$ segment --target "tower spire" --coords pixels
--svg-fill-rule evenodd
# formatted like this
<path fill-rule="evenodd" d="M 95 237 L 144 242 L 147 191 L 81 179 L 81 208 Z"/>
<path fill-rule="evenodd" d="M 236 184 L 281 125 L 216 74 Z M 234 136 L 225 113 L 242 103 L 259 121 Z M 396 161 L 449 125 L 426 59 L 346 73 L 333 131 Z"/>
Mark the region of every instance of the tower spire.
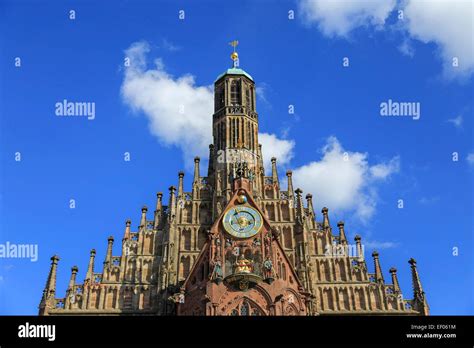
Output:
<path fill-rule="evenodd" d="M 286 173 L 287 178 L 288 192 L 288 196 L 290 197 L 294 197 L 293 185 L 292 180 L 292 171 L 290 170 L 289 169 Z"/>
<path fill-rule="evenodd" d="M 170 198 L 169 199 L 169 221 L 172 222 L 173 222 L 176 215 L 176 199 L 175 195 L 176 187 L 174 186 L 170 186 L 169 189 Z"/>
<path fill-rule="evenodd" d="M 383 273 L 382 272 L 379 259 L 379 254 L 376 250 L 372 253 L 373 261 L 374 259 L 375 275 L 376 281 L 379 283 L 384 283 Z"/>
<path fill-rule="evenodd" d="M 158 192 L 157 195 L 157 199 L 156 208 L 154 214 L 154 229 L 156 229 L 158 228 L 161 217 L 162 211 L 162 200 L 163 194 L 162 192 Z"/>
<path fill-rule="evenodd" d="M 109 236 L 108 239 L 108 243 L 106 257 L 105 263 L 108 265 L 112 264 L 111 263 L 112 257 L 113 246 L 114 238 L 113 236 Z"/>
<path fill-rule="evenodd" d="M 264 171 L 263 156 L 262 148 L 262 144 L 258 144 L 258 164 L 259 168 L 260 168 Z M 263 173 L 264 175 L 265 173 L 263 171 Z"/>
<path fill-rule="evenodd" d="M 423 314 L 428 315 L 429 313 L 429 309 L 421 283 L 417 269 L 417 264 L 415 258 L 410 258 L 409 263 L 411 266 L 412 278 L 414 294 L 414 300 L 419 309 Z"/>
<path fill-rule="evenodd" d="M 397 269 L 393 267 L 388 271 L 391 273 L 393 287 L 395 292 L 400 292 L 400 288 L 397 275 Z"/>
<path fill-rule="evenodd" d="M 307 202 L 307 207 L 310 214 L 314 217 L 314 210 L 312 200 L 312 194 L 308 193 L 305 198 L 306 198 Z"/>
<path fill-rule="evenodd" d="M 359 261 L 361 261 L 364 259 L 364 255 L 363 248 L 361 242 L 361 237 L 360 235 L 356 235 L 354 238 L 354 239 L 356 243 L 357 256 Z"/>
<path fill-rule="evenodd" d="M 339 229 L 339 243 L 342 244 L 347 244 L 347 239 L 345 233 L 344 225 L 344 221 L 339 221 L 337 224 L 337 225 Z"/>
<path fill-rule="evenodd" d="M 312 199 L 312 194 L 308 193 L 306 196 L 307 203 L 307 207 L 309 214 L 310 219 L 309 220 L 310 228 L 312 229 L 316 227 L 315 214 Z"/>
<path fill-rule="evenodd" d="M 199 166 L 200 162 L 200 157 L 196 156 L 194 159 L 194 174 L 193 183 L 196 184 L 199 182 L 200 174 L 200 170 Z"/>
<path fill-rule="evenodd" d="M 50 270 L 45 287 L 42 299 L 40 303 L 39 310 L 39 315 L 45 315 L 48 313 L 48 309 L 54 308 L 55 302 L 56 280 L 57 269 L 57 265 L 59 260 L 59 256 L 55 255 L 51 257 L 51 265 Z"/>
<path fill-rule="evenodd" d="M 212 175 L 214 171 L 214 146 L 213 144 L 209 144 L 209 153 L 208 170 L 208 177 L 212 176 Z"/>
<path fill-rule="evenodd" d="M 304 219 L 304 209 L 302 195 L 303 191 L 299 188 L 298 187 L 295 191 L 296 195 L 296 219 L 302 226 Z"/>
<path fill-rule="evenodd" d="M 68 289 L 73 289 L 75 285 L 76 281 L 76 277 L 78 272 L 78 268 L 77 266 L 73 266 L 71 269 L 71 275 L 69 283 Z"/>
<path fill-rule="evenodd" d="M 271 158 L 272 170 L 272 180 L 273 184 L 277 184 L 278 182 L 277 166 L 276 163 L 277 159 L 274 157 Z"/>
<path fill-rule="evenodd" d="M 179 179 L 178 186 L 178 197 L 181 198 L 182 198 L 184 189 L 184 172 L 182 171 L 181 170 L 178 174 Z"/>
<path fill-rule="evenodd" d="M 70 279 L 66 293 L 65 304 L 65 308 L 70 308 L 71 306 L 75 301 L 75 290 L 76 278 L 78 271 L 78 267 L 74 265 L 71 269 L 71 274 Z"/>
<path fill-rule="evenodd" d="M 328 209 L 327 207 L 323 207 L 321 213 L 322 211 L 323 217 L 323 228 L 326 229 L 330 227 L 330 224 L 328 214 Z"/>
<path fill-rule="evenodd" d="M 59 260 L 59 256 L 55 255 L 51 257 L 51 267 L 46 286 L 46 290 L 47 290 L 54 293 L 56 289 L 56 283 L 57 265 Z"/>
<path fill-rule="evenodd" d="M 145 228 L 146 226 L 146 214 L 148 209 L 146 205 L 144 205 L 141 210 L 142 211 L 140 224 L 140 228 Z"/>
<path fill-rule="evenodd" d="M 130 232 L 131 220 L 129 219 L 127 219 L 125 225 L 126 225 L 123 239 L 126 240 L 128 240 L 130 237 Z"/>
<path fill-rule="evenodd" d="M 96 253 L 96 250 L 94 249 L 93 248 L 90 252 L 90 258 L 88 266 L 88 268 L 86 276 L 86 280 L 92 281 L 94 269 L 94 261 Z"/>

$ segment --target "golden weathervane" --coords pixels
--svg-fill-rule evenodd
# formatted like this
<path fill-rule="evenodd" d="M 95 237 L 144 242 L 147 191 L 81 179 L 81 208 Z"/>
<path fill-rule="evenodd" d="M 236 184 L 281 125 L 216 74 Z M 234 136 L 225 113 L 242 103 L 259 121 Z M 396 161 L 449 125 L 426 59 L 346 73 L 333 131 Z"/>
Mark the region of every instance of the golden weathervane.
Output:
<path fill-rule="evenodd" d="M 239 43 L 237 40 L 234 40 L 229 43 L 229 46 L 230 44 L 233 48 L 233 53 L 231 55 L 231 59 L 235 62 L 238 58 L 238 53 L 236 52 L 236 48 Z"/>

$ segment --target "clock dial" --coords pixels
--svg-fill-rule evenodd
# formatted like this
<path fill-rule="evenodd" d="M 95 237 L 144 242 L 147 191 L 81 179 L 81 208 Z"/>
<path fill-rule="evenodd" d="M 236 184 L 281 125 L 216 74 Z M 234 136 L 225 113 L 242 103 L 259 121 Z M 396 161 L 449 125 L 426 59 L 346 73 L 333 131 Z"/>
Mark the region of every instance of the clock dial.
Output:
<path fill-rule="evenodd" d="M 248 238 L 253 236 L 258 233 L 263 224 L 263 220 L 259 212 L 251 207 L 241 207 L 234 207 L 228 210 L 224 216 L 223 221 L 223 225 L 226 231 L 233 236 L 239 238 Z"/>

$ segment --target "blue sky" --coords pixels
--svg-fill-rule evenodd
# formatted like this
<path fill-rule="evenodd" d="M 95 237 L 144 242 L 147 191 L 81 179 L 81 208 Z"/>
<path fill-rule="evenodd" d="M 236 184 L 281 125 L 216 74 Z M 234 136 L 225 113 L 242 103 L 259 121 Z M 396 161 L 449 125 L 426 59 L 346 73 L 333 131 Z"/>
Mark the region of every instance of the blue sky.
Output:
<path fill-rule="evenodd" d="M 294 179 L 305 193 L 312 192 L 319 221 L 321 206 L 328 206 L 334 231 L 337 220 L 345 220 L 348 237 L 360 234 L 366 243 L 366 258 L 372 270 L 371 250 L 378 249 L 386 281 L 390 279 L 388 269 L 395 265 L 405 297 L 412 298 L 408 258 L 416 258 L 432 314 L 473 314 L 473 175 L 474 171 L 472 13 L 464 9 L 470 2 L 459 2 L 459 9 L 441 11 L 444 2 L 399 3 L 389 0 L 375 5 L 356 1 L 336 9 L 327 2 L 271 1 L 228 3 L 207 1 L 198 6 L 194 1 L 79 1 L 0 1 L 1 50 L 0 61 L 0 243 L 38 244 L 39 260 L 0 258 L 0 314 L 36 314 L 53 254 L 60 254 L 57 297 L 63 297 L 73 264 L 79 266 L 79 280 L 84 279 L 90 249 L 97 248 L 96 271 L 100 271 L 109 234 L 115 236 L 114 254 L 119 255 L 125 220 L 130 217 L 136 229 L 143 203 L 153 209 L 157 191 L 163 191 L 167 200 L 169 185 L 176 185 L 178 170 L 186 169 L 185 184 L 189 191 L 192 158 L 203 151 L 211 125 L 209 98 L 214 79 L 231 65 L 229 40 L 239 39 L 240 66 L 253 76 L 259 89 L 257 105 L 266 161 L 275 153 L 279 159 L 279 174 L 283 180 L 286 169 L 294 170 Z M 55 116 L 55 104 L 64 100 L 96 103 L 95 118 Z M 420 103 L 421 118 L 380 116 L 380 104 L 389 100 Z M 176 112 L 180 100 L 186 100 L 184 114 Z M 459 56 L 460 67 L 452 67 L 453 56 Z M 404 9 L 405 19 L 399 20 L 397 10 Z M 131 58 L 132 67 L 124 67 L 125 57 Z M 76 12 L 75 20 L 68 19 L 70 9 Z M 295 114 L 288 114 L 288 105 L 294 105 Z M 349 67 L 343 67 L 343 57 L 349 58 Z M 16 57 L 21 58 L 21 67 L 14 66 Z M 124 152 L 130 153 L 131 161 L 124 161 Z M 458 152 L 459 161 L 452 161 L 453 152 Z M 74 199 L 77 207 L 70 209 L 70 199 Z M 179 20 L 179 11 L 184 10 L 185 19 Z M 459 256 L 453 256 L 453 247 L 458 247 Z M 16 152 L 21 153 L 21 161 L 15 161 Z M 349 163 L 339 160 L 347 153 Z M 207 168 L 203 157 L 202 176 Z M 296 18 L 287 18 L 293 9 Z M 184 127 L 179 121 L 179 117 L 185 117 Z"/>

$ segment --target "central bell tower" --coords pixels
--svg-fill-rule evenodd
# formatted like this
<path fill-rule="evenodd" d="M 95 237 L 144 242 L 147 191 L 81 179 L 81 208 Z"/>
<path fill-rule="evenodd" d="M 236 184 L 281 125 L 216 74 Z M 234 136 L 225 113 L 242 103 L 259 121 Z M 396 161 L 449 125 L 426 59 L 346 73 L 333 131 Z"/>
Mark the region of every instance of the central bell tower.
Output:
<path fill-rule="evenodd" d="M 222 208 L 229 200 L 233 192 L 233 181 L 237 175 L 238 167 L 245 163 L 254 193 L 258 200 L 258 182 L 257 178 L 263 171 L 263 164 L 261 150 L 258 141 L 258 115 L 256 111 L 256 100 L 255 83 L 252 77 L 245 71 L 239 67 L 239 57 L 236 51 L 237 41 L 230 42 L 234 49 L 231 55 L 233 63 L 231 67 L 218 76 L 214 83 L 213 145 L 211 145 L 209 178 L 215 183 L 214 205 L 216 216 L 220 214 Z"/>

